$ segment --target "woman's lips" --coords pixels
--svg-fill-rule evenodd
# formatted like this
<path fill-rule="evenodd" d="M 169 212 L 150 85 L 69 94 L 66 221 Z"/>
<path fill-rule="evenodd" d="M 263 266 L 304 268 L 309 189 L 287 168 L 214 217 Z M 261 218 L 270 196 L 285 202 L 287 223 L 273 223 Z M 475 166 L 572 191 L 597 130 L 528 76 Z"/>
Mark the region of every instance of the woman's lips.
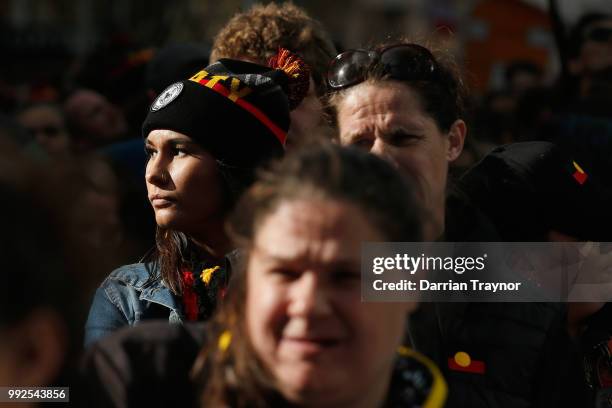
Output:
<path fill-rule="evenodd" d="M 341 344 L 340 339 L 324 338 L 291 337 L 285 337 L 281 340 L 284 345 L 292 350 L 292 351 L 303 355 L 310 356 L 316 355 L 333 349 Z"/>
<path fill-rule="evenodd" d="M 152 197 L 150 201 L 152 206 L 157 209 L 165 208 L 170 206 L 174 204 L 176 200 L 166 197 Z"/>

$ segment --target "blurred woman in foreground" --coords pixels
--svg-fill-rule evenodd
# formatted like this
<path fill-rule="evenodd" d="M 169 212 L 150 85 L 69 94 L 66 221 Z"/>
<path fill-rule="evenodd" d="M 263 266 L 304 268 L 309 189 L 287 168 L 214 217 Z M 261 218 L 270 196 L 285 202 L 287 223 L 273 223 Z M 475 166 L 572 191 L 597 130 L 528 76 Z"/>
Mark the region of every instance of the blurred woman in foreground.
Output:
<path fill-rule="evenodd" d="M 420 211 L 409 188 L 391 166 L 371 155 L 335 146 L 305 152 L 284 161 L 275 171 L 264 176 L 242 199 L 230 224 L 230 233 L 249 254 L 245 273 L 233 277 L 229 294 L 212 328 L 211 345 L 202 352 L 196 364 L 205 384 L 201 399 L 202 406 L 261 407 L 274 406 L 361 407 L 402 406 L 436 407 L 443 405 L 447 388 L 436 367 L 423 357 L 402 346 L 406 318 L 416 307 L 416 303 L 362 303 L 361 298 L 361 244 L 370 241 L 417 241 L 421 239 Z"/>
<path fill-rule="evenodd" d="M 166 406 L 191 406 L 198 400 L 202 407 L 275 407 L 290 406 L 343 407 L 415 407 L 436 408 L 443 405 L 447 387 L 437 368 L 428 360 L 402 345 L 407 315 L 415 309 L 416 303 L 361 303 L 361 243 L 369 241 L 419 240 L 421 236 L 420 211 L 410 189 L 392 167 L 377 157 L 354 150 L 337 147 L 321 147 L 288 157 L 248 190 L 231 217 L 228 230 L 238 247 L 245 249 L 248 256 L 246 268 L 234 270 L 226 295 L 213 321 L 170 325 L 162 321 L 145 323 L 121 330 L 96 344 L 89 350 L 84 367 L 89 407 Z"/>

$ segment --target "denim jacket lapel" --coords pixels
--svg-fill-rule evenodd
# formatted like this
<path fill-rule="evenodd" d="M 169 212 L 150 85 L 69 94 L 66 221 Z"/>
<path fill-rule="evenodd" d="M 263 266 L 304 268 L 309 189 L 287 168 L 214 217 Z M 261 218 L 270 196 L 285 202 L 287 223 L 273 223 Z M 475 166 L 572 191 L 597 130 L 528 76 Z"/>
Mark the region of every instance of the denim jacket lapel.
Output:
<path fill-rule="evenodd" d="M 169 289 L 163 284 L 161 279 L 142 289 L 139 298 L 141 300 L 159 304 L 171 310 L 170 316 L 169 318 L 170 322 L 182 322 L 184 319 L 181 306 L 177 297 L 173 295 Z"/>

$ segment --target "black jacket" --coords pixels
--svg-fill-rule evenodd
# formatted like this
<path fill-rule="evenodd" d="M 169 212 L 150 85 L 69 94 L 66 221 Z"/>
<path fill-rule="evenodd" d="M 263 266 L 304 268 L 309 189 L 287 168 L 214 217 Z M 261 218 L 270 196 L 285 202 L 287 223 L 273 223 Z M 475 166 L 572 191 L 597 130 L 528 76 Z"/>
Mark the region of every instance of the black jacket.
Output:
<path fill-rule="evenodd" d="M 183 325 L 173 325 L 163 321 L 153 321 L 120 330 L 96 343 L 88 351 L 84 359 L 82 370 L 82 382 L 74 394 L 78 397 L 77 405 L 90 408 L 101 407 L 197 407 L 198 389 L 189 377 L 189 373 L 200 350 L 206 341 L 206 323 L 190 323 Z M 429 408 L 442 408 L 447 394 L 447 386 L 439 370 L 429 359 L 410 349 L 400 348 L 385 408 L 416 408 L 425 406 Z"/>
<path fill-rule="evenodd" d="M 190 370 L 205 339 L 205 323 L 173 324 L 161 320 L 146 322 L 134 327 L 127 327 L 116 332 L 91 346 L 84 357 L 81 372 L 81 384 L 77 387 L 78 406 L 91 408 L 104 407 L 124 408 L 129 407 L 195 407 L 195 387 L 189 377 Z"/>
<path fill-rule="evenodd" d="M 447 407 L 484 408 L 570 407 L 575 408 L 585 407 L 584 384 L 577 356 L 577 348 L 566 332 L 566 305 L 555 303 L 423 303 L 417 312 L 410 317 L 409 334 L 415 349 L 432 358 L 441 369 L 449 385 L 449 397 Z M 455 190 L 447 199 L 446 231 L 445 240 L 449 242 L 502 241 L 490 219 L 459 190 Z M 463 370 L 454 363 L 457 352 L 467 353 L 476 365 L 474 370 Z"/>

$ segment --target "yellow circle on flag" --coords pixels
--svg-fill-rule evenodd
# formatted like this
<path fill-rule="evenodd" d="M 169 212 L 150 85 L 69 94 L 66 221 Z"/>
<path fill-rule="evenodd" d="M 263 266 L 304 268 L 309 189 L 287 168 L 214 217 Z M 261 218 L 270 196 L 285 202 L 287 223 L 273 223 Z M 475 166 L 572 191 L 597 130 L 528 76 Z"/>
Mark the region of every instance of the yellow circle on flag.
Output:
<path fill-rule="evenodd" d="M 455 354 L 454 359 L 457 364 L 462 367 L 468 367 L 471 363 L 471 357 L 465 352 L 460 351 Z"/>

